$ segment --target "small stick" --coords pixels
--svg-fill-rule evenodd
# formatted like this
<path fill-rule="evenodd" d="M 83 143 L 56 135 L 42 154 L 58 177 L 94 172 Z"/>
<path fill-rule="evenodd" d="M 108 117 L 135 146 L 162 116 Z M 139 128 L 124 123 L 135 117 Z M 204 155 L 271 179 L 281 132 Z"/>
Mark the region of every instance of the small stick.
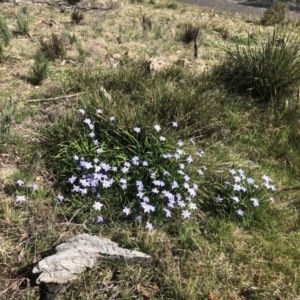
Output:
<path fill-rule="evenodd" d="M 65 98 L 68 98 L 80 95 L 80 94 L 84 94 L 86 92 L 81 92 L 79 93 L 68 95 L 61 96 L 52 98 L 36 99 L 29 100 L 27 101 L 28 103 L 39 102 L 53 101 L 58 100 Z"/>

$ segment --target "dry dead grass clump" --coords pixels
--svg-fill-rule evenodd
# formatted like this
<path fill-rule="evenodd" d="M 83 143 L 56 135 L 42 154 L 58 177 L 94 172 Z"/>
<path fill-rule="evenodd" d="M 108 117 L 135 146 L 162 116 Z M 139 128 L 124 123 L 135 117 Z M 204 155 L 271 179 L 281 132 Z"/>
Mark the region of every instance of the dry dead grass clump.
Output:
<path fill-rule="evenodd" d="M 66 52 L 63 39 L 56 34 L 52 33 L 51 37 L 47 39 L 43 38 L 40 38 L 39 43 L 40 41 L 40 50 L 44 53 L 46 58 L 53 61 L 57 58 L 62 58 L 64 57 Z"/>

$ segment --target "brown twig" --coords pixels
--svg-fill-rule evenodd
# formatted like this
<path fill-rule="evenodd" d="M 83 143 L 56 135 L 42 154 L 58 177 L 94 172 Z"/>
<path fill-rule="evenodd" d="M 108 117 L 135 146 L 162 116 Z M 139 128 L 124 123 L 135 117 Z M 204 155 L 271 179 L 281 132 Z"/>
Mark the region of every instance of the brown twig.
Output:
<path fill-rule="evenodd" d="M 60 96 L 52 98 L 35 99 L 29 100 L 27 101 L 28 103 L 39 102 L 53 101 L 62 99 L 67 98 L 69 98 L 80 95 L 85 93 L 86 92 L 82 92 L 78 93 L 69 95 Z"/>

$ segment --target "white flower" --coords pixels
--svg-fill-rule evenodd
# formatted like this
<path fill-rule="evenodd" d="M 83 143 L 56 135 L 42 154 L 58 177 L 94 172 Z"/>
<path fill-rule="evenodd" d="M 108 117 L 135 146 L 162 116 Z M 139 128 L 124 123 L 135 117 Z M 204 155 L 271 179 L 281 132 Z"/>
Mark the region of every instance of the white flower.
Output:
<path fill-rule="evenodd" d="M 141 131 L 142 130 L 138 127 L 134 127 L 133 129 L 136 133 L 140 133 Z"/>
<path fill-rule="evenodd" d="M 121 211 L 124 211 L 122 212 L 128 216 L 130 213 L 130 209 L 126 207 Z"/>
<path fill-rule="evenodd" d="M 166 138 L 162 136 L 161 137 L 160 135 L 159 140 L 163 142 L 166 141 Z"/>
<path fill-rule="evenodd" d="M 197 171 L 199 175 L 204 175 L 204 172 L 202 170 L 198 169 Z"/>
<path fill-rule="evenodd" d="M 192 155 L 189 155 L 186 160 L 189 164 L 190 163 L 194 161 L 193 160 L 191 156 Z"/>
<path fill-rule="evenodd" d="M 85 114 L 85 110 L 81 109 L 79 109 L 79 112 L 84 115 Z"/>
<path fill-rule="evenodd" d="M 16 181 L 16 183 L 18 186 L 22 186 L 24 183 L 23 181 L 19 179 L 19 180 Z"/>
<path fill-rule="evenodd" d="M 181 147 L 183 146 L 183 142 L 182 141 L 178 141 L 177 144 L 180 148 Z"/>
<path fill-rule="evenodd" d="M 26 199 L 25 195 L 21 195 L 23 196 L 16 196 L 16 202 L 21 203 L 25 201 L 26 201 Z"/>
<path fill-rule="evenodd" d="M 176 122 L 172 122 L 172 126 L 174 127 L 178 127 L 178 123 Z"/>
<path fill-rule="evenodd" d="M 192 210 L 196 210 L 197 208 L 196 204 L 192 202 L 189 204 L 189 208 Z"/>
<path fill-rule="evenodd" d="M 157 132 L 159 132 L 161 129 L 160 125 L 156 124 L 154 127 Z"/>
<path fill-rule="evenodd" d="M 109 121 L 111 121 L 111 122 L 115 120 L 115 117 L 109 117 Z"/>
<path fill-rule="evenodd" d="M 201 150 L 201 151 L 196 154 L 201 158 L 204 157 L 205 154 L 203 150 Z"/>
<path fill-rule="evenodd" d="M 221 195 L 216 195 L 218 196 L 214 198 L 217 203 L 219 203 L 223 201 L 223 198 L 219 196 Z"/>
<path fill-rule="evenodd" d="M 231 196 L 232 200 L 233 200 L 238 203 L 240 201 L 238 197 L 237 196 L 233 196 L 232 198 Z"/>
<path fill-rule="evenodd" d="M 184 219 L 189 218 L 191 214 L 190 213 L 188 210 L 184 210 L 182 213 L 182 215 Z"/>
<path fill-rule="evenodd" d="M 102 203 L 96 201 L 93 206 L 94 209 L 98 211 L 99 210 L 100 211 L 103 205 L 104 204 L 100 204 Z"/>
<path fill-rule="evenodd" d="M 146 225 L 145 228 L 149 230 L 152 230 L 153 229 L 153 225 L 151 223 L 147 222 L 146 221 Z"/>
<path fill-rule="evenodd" d="M 102 114 L 103 112 L 103 110 L 102 109 L 98 109 L 95 111 L 99 114 Z"/>
<path fill-rule="evenodd" d="M 240 209 L 238 211 L 237 209 L 237 214 L 241 216 L 245 215 L 244 214 L 244 211 Z"/>

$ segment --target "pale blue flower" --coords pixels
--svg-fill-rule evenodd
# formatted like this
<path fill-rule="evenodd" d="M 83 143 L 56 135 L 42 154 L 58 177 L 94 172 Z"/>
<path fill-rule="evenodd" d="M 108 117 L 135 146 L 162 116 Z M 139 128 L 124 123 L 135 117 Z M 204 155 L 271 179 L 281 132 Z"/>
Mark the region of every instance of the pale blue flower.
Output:
<path fill-rule="evenodd" d="M 103 223 L 104 221 L 103 217 L 101 216 L 97 216 L 97 222 L 99 223 Z"/>
<path fill-rule="evenodd" d="M 204 175 L 204 172 L 200 169 L 197 170 L 197 171 L 199 175 Z"/>
<path fill-rule="evenodd" d="M 65 200 L 65 197 L 60 194 L 59 193 L 56 197 L 60 202 L 61 200 L 61 202 Z"/>
<path fill-rule="evenodd" d="M 265 175 L 263 175 L 262 178 L 264 180 L 268 183 L 273 181 L 271 178 Z"/>
<path fill-rule="evenodd" d="M 146 221 L 146 225 L 145 228 L 149 230 L 153 230 L 153 225 L 151 223 L 147 222 Z"/>
<path fill-rule="evenodd" d="M 189 155 L 186 160 L 189 164 L 192 162 L 193 162 L 192 156 L 190 155 Z"/>
<path fill-rule="evenodd" d="M 97 148 L 96 151 L 97 154 L 99 154 L 103 153 L 103 149 L 101 148 Z"/>
<path fill-rule="evenodd" d="M 162 136 L 161 137 L 160 135 L 159 140 L 163 142 L 166 141 L 166 138 Z"/>
<path fill-rule="evenodd" d="M 255 182 L 253 178 L 247 178 L 246 180 L 248 184 L 254 184 L 254 182 Z"/>
<path fill-rule="evenodd" d="M 152 193 L 158 194 L 159 192 L 160 191 L 156 188 L 154 188 L 150 191 L 152 191 Z"/>
<path fill-rule="evenodd" d="M 24 182 L 23 181 L 19 179 L 19 180 L 16 181 L 16 183 L 19 187 L 20 186 L 24 185 Z"/>
<path fill-rule="evenodd" d="M 235 175 L 236 174 L 236 170 L 234 169 L 230 169 L 229 172 L 231 175 Z"/>
<path fill-rule="evenodd" d="M 129 168 L 127 167 L 123 167 L 121 170 L 124 174 L 129 172 Z"/>
<path fill-rule="evenodd" d="M 244 215 L 244 211 L 240 209 L 238 209 L 237 212 L 238 215 L 243 216 Z"/>
<path fill-rule="evenodd" d="M 178 141 L 177 144 L 180 148 L 181 147 L 185 144 L 181 141 Z"/>
<path fill-rule="evenodd" d="M 100 211 L 103 205 L 104 204 L 100 204 L 102 203 L 96 201 L 95 203 L 94 201 L 93 207 L 96 211 Z"/>
<path fill-rule="evenodd" d="M 20 196 L 16 196 L 16 202 L 21 203 L 25 202 L 26 200 L 26 196 L 24 195 L 18 195 Z"/>
<path fill-rule="evenodd" d="M 191 202 L 189 204 L 189 208 L 192 210 L 197 210 L 197 207 L 195 203 Z"/>
<path fill-rule="evenodd" d="M 147 161 L 143 161 L 142 165 L 144 166 L 148 166 L 148 162 Z"/>
<path fill-rule="evenodd" d="M 189 218 L 191 214 L 190 213 L 188 210 L 183 210 L 182 215 L 184 219 L 185 219 Z"/>
<path fill-rule="evenodd" d="M 90 132 L 89 135 L 89 137 L 93 138 L 94 136 L 95 138 L 95 133 L 94 132 Z"/>
<path fill-rule="evenodd" d="M 112 117 L 109 117 L 110 122 L 111 121 L 115 121 L 115 117 L 114 116 L 110 116 Z"/>
<path fill-rule="evenodd" d="M 79 159 L 80 158 L 76 155 L 74 155 L 73 158 L 73 160 L 78 161 Z"/>
<path fill-rule="evenodd" d="M 185 207 L 185 205 L 184 201 L 180 200 L 177 201 L 178 206 L 182 208 L 183 207 Z"/>
<path fill-rule="evenodd" d="M 201 158 L 203 158 L 205 155 L 204 151 L 202 150 L 196 154 Z"/>
<path fill-rule="evenodd" d="M 121 211 L 124 211 L 122 212 L 128 216 L 130 213 L 130 209 L 126 207 Z"/>
<path fill-rule="evenodd" d="M 231 196 L 231 199 L 238 203 L 240 201 L 238 197 L 237 196 L 233 196 L 232 198 Z"/>
<path fill-rule="evenodd" d="M 166 208 L 161 209 L 166 213 L 166 217 L 171 217 L 171 213 L 170 210 L 169 210 Z"/>
<path fill-rule="evenodd" d="M 258 199 L 254 198 L 250 198 L 250 199 L 252 202 L 254 207 L 258 207 L 259 205 Z"/>
<path fill-rule="evenodd" d="M 76 176 L 72 175 L 68 180 L 69 183 L 73 184 L 77 178 Z"/>
<path fill-rule="evenodd" d="M 178 123 L 176 122 L 172 122 L 172 126 L 174 127 L 178 127 Z"/>

